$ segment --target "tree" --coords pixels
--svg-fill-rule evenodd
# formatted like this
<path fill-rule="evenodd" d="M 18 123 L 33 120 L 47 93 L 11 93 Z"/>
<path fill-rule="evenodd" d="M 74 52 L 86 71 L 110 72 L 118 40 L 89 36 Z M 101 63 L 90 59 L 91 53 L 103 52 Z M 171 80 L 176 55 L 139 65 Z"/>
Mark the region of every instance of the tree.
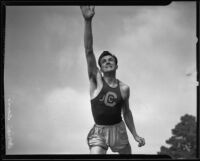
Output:
<path fill-rule="evenodd" d="M 166 143 L 172 145 L 168 148 L 164 146 L 161 146 L 160 151 L 158 154 L 166 154 L 170 156 L 174 159 L 182 158 L 185 159 L 196 158 L 196 148 L 197 144 L 196 139 L 196 128 L 197 126 L 196 121 L 194 116 L 187 114 L 185 114 L 185 115 L 181 117 L 181 122 L 176 125 L 174 129 L 172 129 L 172 137 L 170 137 L 167 141 L 166 139 Z"/>

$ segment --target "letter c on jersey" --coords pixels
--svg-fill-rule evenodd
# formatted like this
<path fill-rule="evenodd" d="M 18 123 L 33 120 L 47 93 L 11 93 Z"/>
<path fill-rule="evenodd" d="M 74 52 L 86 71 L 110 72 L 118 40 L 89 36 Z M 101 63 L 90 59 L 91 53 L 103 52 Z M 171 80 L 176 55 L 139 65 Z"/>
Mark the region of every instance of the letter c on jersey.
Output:
<path fill-rule="evenodd" d="M 104 102 L 107 106 L 112 107 L 116 105 L 115 99 L 117 99 L 117 94 L 113 92 L 109 92 L 111 91 L 107 92 L 105 97 Z"/>

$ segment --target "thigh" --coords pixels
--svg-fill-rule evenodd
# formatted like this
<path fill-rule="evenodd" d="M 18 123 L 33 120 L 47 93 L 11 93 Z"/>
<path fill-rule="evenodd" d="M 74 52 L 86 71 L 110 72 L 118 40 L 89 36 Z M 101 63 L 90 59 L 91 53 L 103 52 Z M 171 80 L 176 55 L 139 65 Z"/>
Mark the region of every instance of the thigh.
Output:
<path fill-rule="evenodd" d="M 87 141 L 90 149 L 94 148 L 93 149 L 92 152 L 95 151 L 100 151 L 100 152 L 104 150 L 105 149 L 106 151 L 108 148 L 108 146 L 106 142 L 105 134 L 103 129 L 99 128 L 98 128 L 94 126 L 90 131 L 87 137 Z M 103 150 L 101 150 L 102 148 Z"/>
<path fill-rule="evenodd" d="M 131 148 L 130 144 L 126 144 L 128 145 L 126 146 L 122 149 L 121 149 L 117 152 L 120 154 L 131 154 Z"/>
<path fill-rule="evenodd" d="M 94 146 L 90 148 L 90 154 L 106 154 L 107 150 L 99 146 Z"/>
<path fill-rule="evenodd" d="M 112 134 L 110 138 L 110 147 L 113 152 L 119 152 L 121 149 L 122 151 L 128 149 L 128 146 L 129 142 L 127 133 L 126 128 L 124 122 L 122 122 L 114 128 L 113 129 L 111 134 Z"/>

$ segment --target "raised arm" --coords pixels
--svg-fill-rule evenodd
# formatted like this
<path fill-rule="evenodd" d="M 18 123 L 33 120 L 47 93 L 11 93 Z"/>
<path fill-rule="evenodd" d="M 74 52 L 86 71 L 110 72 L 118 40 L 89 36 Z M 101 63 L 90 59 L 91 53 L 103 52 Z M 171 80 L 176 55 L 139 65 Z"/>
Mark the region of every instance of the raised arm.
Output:
<path fill-rule="evenodd" d="M 95 83 L 95 81 L 98 67 L 97 69 L 97 66 L 95 56 L 93 50 L 93 43 L 92 26 L 92 19 L 95 13 L 94 8 L 94 6 L 81 6 L 80 9 L 81 7 L 82 14 L 84 18 L 84 44 L 86 57 L 88 68 L 88 73 L 90 81 L 93 81 L 91 82 Z"/>

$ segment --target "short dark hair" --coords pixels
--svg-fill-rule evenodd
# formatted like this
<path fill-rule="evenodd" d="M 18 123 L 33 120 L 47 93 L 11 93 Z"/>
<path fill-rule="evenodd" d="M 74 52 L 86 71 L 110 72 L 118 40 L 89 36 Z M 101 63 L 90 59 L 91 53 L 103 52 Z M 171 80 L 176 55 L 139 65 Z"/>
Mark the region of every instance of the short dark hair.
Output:
<path fill-rule="evenodd" d="M 98 63 L 101 68 L 101 62 L 100 62 L 102 58 L 103 57 L 109 55 L 113 57 L 117 66 L 118 62 L 118 61 L 117 57 L 108 51 L 103 51 L 99 57 L 98 62 Z"/>

